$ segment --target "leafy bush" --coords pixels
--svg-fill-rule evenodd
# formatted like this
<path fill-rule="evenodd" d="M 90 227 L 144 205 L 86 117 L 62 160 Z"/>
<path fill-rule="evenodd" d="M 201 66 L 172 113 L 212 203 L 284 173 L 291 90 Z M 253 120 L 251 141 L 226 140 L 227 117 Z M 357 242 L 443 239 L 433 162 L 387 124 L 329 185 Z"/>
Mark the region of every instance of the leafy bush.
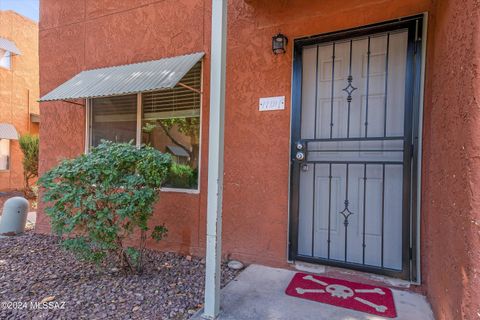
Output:
<path fill-rule="evenodd" d="M 100 263 L 109 258 L 118 257 L 117 262 L 126 272 L 141 271 L 146 240 L 149 229 L 148 222 L 153 212 L 153 206 L 159 196 L 159 189 L 169 173 L 172 158 L 167 154 L 163 154 L 151 147 L 146 146 L 139 149 L 129 143 L 116 143 L 103 141 L 98 147 L 92 149 L 91 153 L 70 160 L 66 160 L 56 167 L 43 175 L 39 181 L 40 185 L 44 188 L 43 199 L 47 204 L 46 212 L 51 220 L 52 230 L 61 237 L 64 247 L 75 252 L 81 258 Z M 155 226 L 151 235 L 153 239 L 159 241 L 168 234 L 165 226 Z M 125 246 L 125 242 L 138 230 L 140 231 L 140 240 L 137 248 Z"/>
<path fill-rule="evenodd" d="M 169 174 L 168 179 L 168 184 L 174 187 L 183 188 L 188 188 L 195 187 L 197 181 L 196 176 L 197 176 L 196 171 L 189 166 L 175 163 L 172 163 Z"/>
<path fill-rule="evenodd" d="M 38 177 L 39 148 L 39 137 L 36 135 L 25 134 L 20 137 L 19 142 L 20 147 L 24 156 L 22 161 L 24 173 L 25 195 L 29 198 L 35 197 L 35 193 L 30 184 L 31 179 Z"/>

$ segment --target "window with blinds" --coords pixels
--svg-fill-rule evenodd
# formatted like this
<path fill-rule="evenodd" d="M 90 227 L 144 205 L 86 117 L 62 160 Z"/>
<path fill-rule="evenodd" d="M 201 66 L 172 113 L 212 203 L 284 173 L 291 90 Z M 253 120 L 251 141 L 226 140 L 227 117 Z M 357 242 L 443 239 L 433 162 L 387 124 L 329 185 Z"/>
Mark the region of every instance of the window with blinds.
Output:
<path fill-rule="evenodd" d="M 149 145 L 162 152 L 171 154 L 174 162 L 166 186 L 174 188 L 193 189 L 198 189 L 198 170 L 200 147 L 200 118 L 201 96 L 201 61 L 188 72 L 174 88 L 141 93 L 141 105 L 138 105 L 138 99 L 137 94 L 90 99 L 89 125 L 90 129 L 89 138 L 89 146 L 96 146 L 103 140 L 118 142 L 127 142 L 132 141 L 138 145 Z M 137 133 L 141 134 L 141 141 L 136 141 Z M 138 112 L 141 112 L 141 121 L 137 121 Z"/>
<path fill-rule="evenodd" d="M 185 75 L 177 86 L 172 89 L 142 93 L 142 100 L 144 119 L 166 119 L 174 117 L 196 117 L 200 116 L 200 105 L 201 97 L 200 93 L 201 89 L 201 63 L 199 62 Z"/>
<path fill-rule="evenodd" d="M 10 140 L 6 139 L 0 139 L 0 171 L 7 170 L 9 170 L 10 154 Z"/>
<path fill-rule="evenodd" d="M 167 187 L 178 188 L 196 189 L 198 185 L 198 172 L 200 129 L 201 81 L 201 63 L 197 63 L 185 76 L 176 87 L 170 90 L 162 90 L 142 94 L 142 104 L 143 108 L 142 119 L 142 143 L 150 145 L 163 152 L 171 154 L 174 161 L 167 183 Z"/>
<path fill-rule="evenodd" d="M 126 142 L 135 141 L 137 126 L 136 120 L 137 106 L 137 95 L 128 95 L 126 96 L 120 96 L 92 99 L 91 107 L 90 138 L 90 146 L 97 146 L 102 140 L 106 140 L 116 142 Z"/>

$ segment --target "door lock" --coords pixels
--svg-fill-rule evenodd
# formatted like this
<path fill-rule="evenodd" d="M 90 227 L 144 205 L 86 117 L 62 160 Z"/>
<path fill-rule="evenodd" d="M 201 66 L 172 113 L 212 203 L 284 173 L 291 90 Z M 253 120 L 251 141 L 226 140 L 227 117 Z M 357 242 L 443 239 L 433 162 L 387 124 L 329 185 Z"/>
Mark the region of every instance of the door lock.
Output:
<path fill-rule="evenodd" d="M 305 153 L 306 149 L 306 147 L 305 143 L 301 140 L 300 140 L 295 143 L 295 149 L 296 151 L 295 156 L 295 160 L 299 162 L 303 162 L 304 161 L 306 157 Z"/>
<path fill-rule="evenodd" d="M 295 156 L 296 160 L 299 161 L 303 161 L 305 159 L 305 155 L 304 152 L 300 151 L 298 151 Z"/>

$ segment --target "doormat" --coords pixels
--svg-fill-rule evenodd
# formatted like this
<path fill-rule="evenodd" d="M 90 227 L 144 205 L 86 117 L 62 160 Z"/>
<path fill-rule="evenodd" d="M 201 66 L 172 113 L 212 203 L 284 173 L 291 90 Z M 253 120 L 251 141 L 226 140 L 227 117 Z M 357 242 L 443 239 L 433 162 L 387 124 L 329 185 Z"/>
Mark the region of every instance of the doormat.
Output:
<path fill-rule="evenodd" d="M 343 280 L 302 273 L 296 273 L 286 290 L 287 295 L 319 302 L 385 317 L 394 318 L 397 316 L 392 291 L 384 287 L 374 286 Z"/>

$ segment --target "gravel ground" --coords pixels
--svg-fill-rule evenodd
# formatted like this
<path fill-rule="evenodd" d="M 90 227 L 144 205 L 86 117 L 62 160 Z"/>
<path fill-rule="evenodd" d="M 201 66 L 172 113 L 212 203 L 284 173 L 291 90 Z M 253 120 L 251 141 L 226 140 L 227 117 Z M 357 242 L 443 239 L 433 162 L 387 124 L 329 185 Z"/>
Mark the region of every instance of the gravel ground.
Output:
<path fill-rule="evenodd" d="M 202 307 L 205 263 L 199 258 L 175 254 L 150 251 L 146 254 L 145 272 L 141 275 L 125 275 L 114 268 L 101 269 L 93 265 L 78 261 L 69 253 L 59 248 L 55 237 L 35 234 L 29 231 L 26 235 L 9 238 L 0 238 L 0 303 L 7 301 L 12 303 L 0 305 L 0 319 L 187 319 L 197 310 Z M 232 280 L 239 273 L 224 266 L 222 270 L 222 286 Z M 34 303 L 44 301 L 47 308 L 42 310 Z M 57 309 L 48 309 L 49 306 Z"/>

